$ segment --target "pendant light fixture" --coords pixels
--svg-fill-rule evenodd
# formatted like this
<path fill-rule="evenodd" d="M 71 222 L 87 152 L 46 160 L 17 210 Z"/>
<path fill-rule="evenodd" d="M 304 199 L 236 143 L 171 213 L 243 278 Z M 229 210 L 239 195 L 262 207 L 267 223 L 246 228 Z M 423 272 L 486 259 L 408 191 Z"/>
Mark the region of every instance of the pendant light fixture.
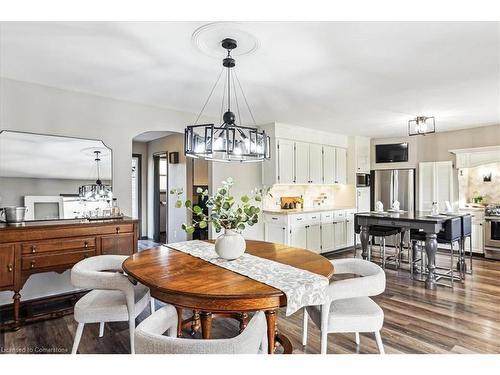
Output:
<path fill-rule="evenodd" d="M 112 186 L 103 184 L 100 178 L 100 164 L 101 160 L 100 157 L 101 151 L 94 151 L 95 157 L 94 161 L 96 162 L 97 175 L 97 179 L 94 184 L 88 184 L 80 186 L 79 191 L 79 195 L 80 199 L 88 201 L 111 200 L 112 198 Z"/>
<path fill-rule="evenodd" d="M 194 124 L 186 127 L 185 132 L 185 156 L 195 158 L 202 158 L 209 160 L 227 162 L 235 161 L 244 162 L 259 162 L 270 158 L 269 138 L 264 131 L 260 131 L 257 127 L 252 113 L 235 70 L 235 60 L 231 55 L 231 51 L 237 47 L 237 42 L 233 39 L 227 38 L 221 41 L 221 46 L 228 52 L 222 63 L 223 67 Z M 226 71 L 221 110 L 221 125 L 207 124 L 198 125 L 197 123 L 217 86 L 225 69 Z M 236 84 L 237 84 L 255 127 L 242 126 Z M 237 111 L 237 115 L 232 111 L 231 106 L 233 98 Z"/>
<path fill-rule="evenodd" d="M 409 136 L 420 135 L 424 135 L 432 133 L 435 133 L 435 118 L 433 117 L 419 116 L 414 119 L 408 121 L 408 132 Z"/>

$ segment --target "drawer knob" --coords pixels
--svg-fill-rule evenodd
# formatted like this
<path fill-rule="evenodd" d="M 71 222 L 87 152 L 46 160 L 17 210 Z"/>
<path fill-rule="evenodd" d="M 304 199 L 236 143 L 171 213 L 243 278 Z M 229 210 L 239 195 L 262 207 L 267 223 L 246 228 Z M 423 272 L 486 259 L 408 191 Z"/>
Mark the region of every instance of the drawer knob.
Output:
<path fill-rule="evenodd" d="M 85 241 L 84 244 L 84 248 L 88 248 L 88 241 Z"/>
<path fill-rule="evenodd" d="M 31 251 L 32 253 L 36 253 L 36 247 L 37 249 L 36 245 L 32 245 L 31 247 Z"/>
<path fill-rule="evenodd" d="M 12 264 L 8 264 L 7 266 L 8 272 L 13 272 L 13 265 Z"/>
<path fill-rule="evenodd" d="M 116 227 L 116 233 L 118 234 L 120 231 L 120 227 Z"/>
<path fill-rule="evenodd" d="M 36 264 L 35 260 L 32 260 L 30 264 L 30 268 L 32 268 L 32 270 L 35 266 L 35 262 Z"/>

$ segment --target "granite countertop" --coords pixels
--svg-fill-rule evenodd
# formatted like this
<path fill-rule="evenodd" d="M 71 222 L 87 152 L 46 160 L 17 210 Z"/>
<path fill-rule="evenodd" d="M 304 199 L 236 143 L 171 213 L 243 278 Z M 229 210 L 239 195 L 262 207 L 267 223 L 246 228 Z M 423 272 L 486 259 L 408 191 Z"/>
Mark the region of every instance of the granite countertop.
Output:
<path fill-rule="evenodd" d="M 317 212 L 331 211 L 340 210 L 355 209 L 355 207 L 349 206 L 324 206 L 322 207 L 308 207 L 300 209 L 278 209 L 280 208 L 272 209 L 264 209 L 263 212 L 273 214 L 282 214 L 286 215 L 293 214 L 310 213 Z"/>

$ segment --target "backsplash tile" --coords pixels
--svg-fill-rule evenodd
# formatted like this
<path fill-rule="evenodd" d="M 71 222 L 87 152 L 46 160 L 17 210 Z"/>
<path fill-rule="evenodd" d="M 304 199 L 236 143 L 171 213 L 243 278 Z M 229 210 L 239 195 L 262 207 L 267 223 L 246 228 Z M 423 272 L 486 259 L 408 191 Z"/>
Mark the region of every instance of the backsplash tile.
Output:
<path fill-rule="evenodd" d="M 470 203 L 476 191 L 483 197 L 482 203 L 500 203 L 500 163 L 491 163 L 476 167 L 460 169 L 458 174 L 459 190 L 460 195 L 459 197 L 461 206 L 465 203 Z M 491 174 L 491 181 L 487 182 L 483 181 L 485 176 Z"/>
<path fill-rule="evenodd" d="M 335 191 L 341 187 L 333 185 L 274 185 L 270 191 L 272 197 L 267 196 L 264 200 L 264 209 L 275 209 L 280 207 L 280 197 L 287 196 L 302 196 L 304 200 L 304 208 L 309 208 L 314 207 L 314 200 L 318 198 L 322 194 L 327 195 L 321 206 L 335 206 Z"/>

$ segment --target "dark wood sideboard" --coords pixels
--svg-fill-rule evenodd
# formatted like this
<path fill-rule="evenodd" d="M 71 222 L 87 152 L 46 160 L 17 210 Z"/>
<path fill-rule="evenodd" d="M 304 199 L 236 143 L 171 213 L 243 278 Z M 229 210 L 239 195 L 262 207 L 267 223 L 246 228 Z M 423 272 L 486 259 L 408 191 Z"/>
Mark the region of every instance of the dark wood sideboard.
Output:
<path fill-rule="evenodd" d="M 14 291 L 13 314 L 13 327 L 19 327 L 22 322 L 20 318 L 20 292 L 27 279 L 33 274 L 53 271 L 61 273 L 69 269 L 76 263 L 85 258 L 97 255 L 110 254 L 130 255 L 137 252 L 138 226 L 137 220 L 125 217 L 120 219 L 101 220 L 97 221 L 79 220 L 69 220 L 26 222 L 23 226 L 15 226 L 0 224 L 0 291 Z"/>

